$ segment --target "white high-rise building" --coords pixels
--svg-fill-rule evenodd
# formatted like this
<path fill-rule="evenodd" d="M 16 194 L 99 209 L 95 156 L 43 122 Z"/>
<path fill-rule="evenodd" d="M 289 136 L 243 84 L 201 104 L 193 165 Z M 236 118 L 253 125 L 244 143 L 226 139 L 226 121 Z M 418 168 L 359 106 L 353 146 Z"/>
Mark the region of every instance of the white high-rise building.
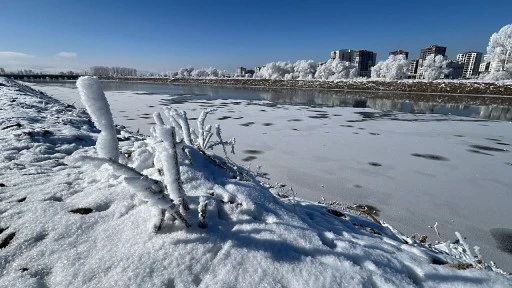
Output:
<path fill-rule="evenodd" d="M 482 53 L 478 52 L 474 52 L 472 51 L 470 52 L 465 52 L 457 55 L 457 62 L 458 62 L 465 65 L 464 66 L 462 76 L 468 78 L 478 75 L 479 70 L 482 57 Z"/>

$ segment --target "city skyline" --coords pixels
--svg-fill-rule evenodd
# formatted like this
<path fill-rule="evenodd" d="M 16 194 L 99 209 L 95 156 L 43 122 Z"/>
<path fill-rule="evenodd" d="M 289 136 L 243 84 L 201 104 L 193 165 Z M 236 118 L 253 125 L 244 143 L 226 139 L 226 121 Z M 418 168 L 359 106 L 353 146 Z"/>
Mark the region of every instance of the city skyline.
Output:
<path fill-rule="evenodd" d="M 368 1 L 364 6 L 358 3 L 342 3 L 326 1 L 306 1 L 299 3 L 283 1 L 278 3 L 267 1 L 249 2 L 225 1 L 218 3 L 207 1 L 195 1 L 191 3 L 172 1 L 155 1 L 142 6 L 139 2 L 127 1 L 122 4 L 96 1 L 81 2 L 61 1 L 13 1 L 5 3 L 0 15 L 0 23 L 4 28 L 0 30 L 0 66 L 8 70 L 16 69 L 53 70 L 85 70 L 96 65 L 132 67 L 142 71 L 165 72 L 188 66 L 201 67 L 213 67 L 233 71 L 240 66 L 249 67 L 260 66 L 270 62 L 309 59 L 319 62 L 328 60 L 330 51 L 341 49 L 369 50 L 377 53 L 377 62 L 386 59 L 391 51 L 401 49 L 409 52 L 409 59 L 419 58 L 419 49 L 433 45 L 447 46 L 446 56 L 454 60 L 457 54 L 469 51 L 484 53 L 491 35 L 510 22 L 509 12 L 512 5 L 509 1 L 496 0 L 483 6 L 483 1 L 453 1 L 427 9 L 418 4 L 401 1 L 386 3 Z"/>

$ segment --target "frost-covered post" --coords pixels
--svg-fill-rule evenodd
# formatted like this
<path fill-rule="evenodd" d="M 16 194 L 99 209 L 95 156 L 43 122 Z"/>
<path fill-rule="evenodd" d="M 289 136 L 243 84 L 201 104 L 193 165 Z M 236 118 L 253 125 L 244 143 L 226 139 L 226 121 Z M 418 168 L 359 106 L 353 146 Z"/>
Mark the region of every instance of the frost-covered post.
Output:
<path fill-rule="evenodd" d="M 109 104 L 106 98 L 98 78 L 89 76 L 84 76 L 79 78 L 76 84 L 78 88 L 81 99 L 97 128 L 101 130 L 101 132 L 97 140 L 96 148 L 100 156 L 106 158 L 116 161 L 119 161 L 119 155 L 118 142 L 113 120 Z"/>

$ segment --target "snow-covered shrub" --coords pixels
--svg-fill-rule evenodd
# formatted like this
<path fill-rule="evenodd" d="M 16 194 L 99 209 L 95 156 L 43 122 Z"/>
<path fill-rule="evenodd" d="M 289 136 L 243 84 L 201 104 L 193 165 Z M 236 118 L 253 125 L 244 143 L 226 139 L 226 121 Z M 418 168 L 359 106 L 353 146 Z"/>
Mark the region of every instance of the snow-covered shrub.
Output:
<path fill-rule="evenodd" d="M 429 81 L 433 81 L 441 78 L 444 74 L 448 72 L 446 66 L 447 62 L 442 55 L 436 55 L 432 54 L 427 56 L 423 62 L 419 72 L 425 80 Z"/>
<path fill-rule="evenodd" d="M 76 84 L 78 88 L 82 103 L 83 103 L 95 124 L 101 132 L 97 139 L 96 148 L 100 156 L 117 161 L 119 161 L 119 153 L 118 142 L 113 120 L 109 104 L 106 98 L 98 78 L 89 76 L 84 76 L 79 78 Z"/>
<path fill-rule="evenodd" d="M 164 111 L 169 118 L 171 123 L 177 130 L 181 132 L 185 144 L 193 146 L 204 152 L 220 145 L 223 146 L 224 153 L 226 151 L 225 146 L 231 146 L 231 153 L 234 153 L 235 138 L 233 138 L 228 141 L 224 141 L 222 138 L 220 126 L 218 125 L 215 126 L 215 134 L 219 140 L 215 141 L 210 141 L 214 133 L 211 125 L 205 125 L 205 122 L 207 115 L 216 110 L 212 109 L 202 111 L 197 121 L 197 132 L 189 127 L 188 119 L 185 111 L 179 111 L 173 108 Z"/>
<path fill-rule="evenodd" d="M 337 80 L 355 78 L 357 77 L 359 72 L 357 65 L 344 61 L 337 59 L 329 59 L 326 63 L 321 65 L 318 67 L 315 75 L 315 79 L 326 80 Z"/>
<path fill-rule="evenodd" d="M 377 79 L 378 78 L 383 78 L 387 80 L 395 80 L 407 78 L 407 76 L 409 69 L 409 64 L 404 55 L 390 55 L 388 59 L 384 61 L 381 61 L 371 68 L 371 78 Z"/>

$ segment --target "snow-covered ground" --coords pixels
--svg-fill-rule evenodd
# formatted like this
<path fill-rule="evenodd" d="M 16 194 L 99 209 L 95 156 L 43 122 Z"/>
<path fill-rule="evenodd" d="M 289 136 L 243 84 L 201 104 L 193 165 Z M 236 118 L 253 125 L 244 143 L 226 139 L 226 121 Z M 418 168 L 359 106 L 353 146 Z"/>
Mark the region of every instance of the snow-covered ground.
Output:
<path fill-rule="evenodd" d="M 476 254 L 461 237 L 459 243 L 446 243 L 430 248 L 402 235 L 388 225 L 382 225 L 335 206 L 321 205 L 291 197 L 282 199 L 256 181 L 237 181 L 229 171 L 212 164 L 213 158 L 208 158 L 190 146 L 191 163 L 183 152 L 179 154 L 180 168 L 187 199 L 192 209 L 184 214 L 192 226 L 188 228 L 178 221 L 167 220 L 160 232 L 154 233 L 151 225 L 159 213 L 127 185 L 126 175 L 141 172 L 159 181 L 163 180 L 153 162 L 159 141 L 135 135 L 122 129 L 117 131 L 123 163 L 114 165 L 111 160 L 101 160 L 94 146 L 99 133 L 84 111 L 62 103 L 28 88 L 0 78 L 0 228 L 0 287 L 342 287 L 511 287 L 512 277 L 491 271 L 492 267 L 471 256 Z M 207 203 L 207 229 L 198 228 L 198 203 Z M 294 145 L 292 133 L 284 128 L 275 138 L 290 137 L 290 146 Z M 463 270 L 468 264 L 481 268 Z M 229 128 L 226 124 L 223 135 L 229 136 Z M 297 193 L 308 187 L 295 186 Z M 355 114 L 349 114 L 347 119 L 355 118 Z M 366 176 L 370 172 L 359 169 Z M 239 139 L 252 133 L 243 133 Z M 320 184 L 321 180 L 310 180 Z"/>
<path fill-rule="evenodd" d="M 112 107 L 115 122 L 147 134 L 153 122 L 151 113 L 167 105 L 187 111 L 191 119 L 197 118 L 202 109 L 217 108 L 211 117 L 221 124 L 227 137 L 237 136 L 237 154 L 229 157 L 254 169 L 261 165 L 262 172 L 268 173 L 271 183 L 279 182 L 293 188 L 298 197 L 312 201 L 335 200 L 348 205 L 355 203 L 372 205 L 380 210 L 380 217 L 408 235 L 416 233 L 428 235 L 431 241 L 440 240 L 432 227 L 437 221 L 442 240 L 455 240 L 453 231 L 460 231 L 472 245 L 480 246 L 486 259 L 495 261 L 506 271 L 512 271 L 511 245 L 512 241 L 512 230 L 510 206 L 512 181 L 509 176 L 512 168 L 511 135 L 512 123 L 503 121 L 489 121 L 473 118 L 437 115 L 414 115 L 402 113 L 383 113 L 370 109 L 293 106 L 261 101 L 222 100 L 197 101 L 197 97 L 207 99 L 216 92 L 201 88 L 180 93 L 173 91 L 170 96 L 163 93 L 155 95 L 142 91 L 112 91 L 106 93 Z M 69 88 L 44 86 L 31 84 L 66 102 L 80 105 L 78 91 Z M 511 110 L 485 107 L 473 111 L 477 115 L 497 114 L 501 118 Z M 289 102 L 283 92 L 278 100 L 273 94 L 260 93 L 260 97 L 277 101 Z M 387 109 L 396 104 L 390 103 L 367 103 L 372 107 Z M 431 111 L 435 106 L 420 107 L 414 104 L 414 111 Z M 320 101 L 329 104 L 336 99 L 330 96 Z"/>

